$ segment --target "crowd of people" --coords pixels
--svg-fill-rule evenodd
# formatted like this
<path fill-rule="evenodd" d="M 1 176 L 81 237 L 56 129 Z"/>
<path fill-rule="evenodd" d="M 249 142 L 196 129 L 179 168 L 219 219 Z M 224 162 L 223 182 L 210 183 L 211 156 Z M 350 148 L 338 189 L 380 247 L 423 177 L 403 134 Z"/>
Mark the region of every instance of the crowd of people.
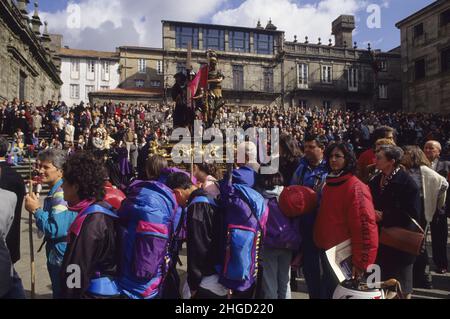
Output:
<path fill-rule="evenodd" d="M 431 288 L 429 256 L 424 241 L 401 243 L 401 236 L 425 237 L 431 228 L 433 261 L 437 272 L 447 273 L 447 218 L 450 206 L 447 194 L 450 166 L 447 160 L 450 129 L 450 118 L 441 115 L 374 112 L 353 112 L 335 109 L 293 107 L 285 110 L 274 107 L 240 109 L 231 107 L 220 108 L 213 126 L 223 130 L 229 127 L 277 127 L 281 129 L 279 171 L 272 174 L 261 174 L 257 145 L 247 141 L 239 144 L 236 149 L 247 151 L 244 162 L 236 163 L 225 172 L 212 163 L 198 163 L 193 165 L 191 174 L 181 167 L 173 167 L 162 155 L 150 154 L 152 143 L 166 144 L 174 127 L 172 123 L 173 104 L 82 104 L 69 110 L 62 102 L 39 106 L 16 100 L 3 103 L 0 123 L 3 132 L 12 138 L 12 145 L 4 138 L 0 138 L 1 194 L 5 199 L 0 218 L 0 267 L 11 268 L 20 257 L 20 215 L 23 200 L 26 209 L 34 215 L 36 225 L 45 238 L 48 269 L 54 298 L 128 298 L 137 299 L 168 298 L 250 298 L 289 299 L 298 268 L 302 269 L 310 298 L 331 299 L 339 283 L 327 259 L 325 251 L 351 238 L 352 264 L 351 279 L 363 281 L 371 264 L 378 264 L 381 270 L 381 280 L 396 279 L 401 285 L 405 297 L 410 298 L 414 288 Z M 18 163 L 17 153 L 36 156 L 38 184 L 46 184 L 51 188 L 42 207 L 34 187 L 29 187 L 26 195 L 24 181 L 9 167 Z M 25 296 L 16 272 L 0 272 L 0 298 L 19 298 Z M 177 271 L 178 253 L 184 243 L 187 249 L 187 281 L 181 286 Z M 73 265 L 79 265 L 81 273 L 80 285 L 69 285 Z M 50 141 L 40 137 L 43 128 L 51 133 Z"/>

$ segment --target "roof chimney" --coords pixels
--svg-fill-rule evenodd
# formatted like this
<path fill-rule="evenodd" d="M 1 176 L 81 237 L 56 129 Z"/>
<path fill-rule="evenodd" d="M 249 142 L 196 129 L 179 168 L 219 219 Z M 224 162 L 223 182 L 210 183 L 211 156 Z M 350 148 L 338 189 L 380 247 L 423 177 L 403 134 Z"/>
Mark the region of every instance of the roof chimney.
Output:
<path fill-rule="evenodd" d="M 355 17 L 351 15 L 340 15 L 332 24 L 332 33 L 335 37 L 335 47 L 344 47 L 345 43 L 349 44 L 353 43 L 352 33 L 355 28 Z"/>

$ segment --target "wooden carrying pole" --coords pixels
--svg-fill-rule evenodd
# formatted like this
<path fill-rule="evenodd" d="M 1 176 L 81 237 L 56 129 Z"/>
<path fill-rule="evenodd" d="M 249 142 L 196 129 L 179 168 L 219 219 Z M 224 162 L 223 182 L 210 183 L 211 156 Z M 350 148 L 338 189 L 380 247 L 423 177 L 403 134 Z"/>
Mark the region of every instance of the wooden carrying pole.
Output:
<path fill-rule="evenodd" d="M 35 299 L 35 269 L 34 250 L 34 246 L 32 229 L 33 221 L 33 216 L 32 212 L 29 212 L 29 237 L 30 253 L 30 257 L 31 279 L 31 299 Z M 33 191 L 32 173 L 31 162 L 31 155 L 30 153 L 28 158 L 29 162 L 29 193 L 31 194 Z"/>
<path fill-rule="evenodd" d="M 193 107 L 192 103 L 193 103 L 189 85 L 191 81 L 190 76 L 191 78 L 192 64 L 192 44 L 189 40 L 187 47 L 186 74 L 187 72 L 186 95 L 186 101 L 189 112 L 192 112 Z M 193 133 L 194 135 L 194 129 L 190 117 L 188 126 L 191 134 L 190 149 L 190 166 L 191 180 L 193 179 L 194 171 L 194 138 Z"/>

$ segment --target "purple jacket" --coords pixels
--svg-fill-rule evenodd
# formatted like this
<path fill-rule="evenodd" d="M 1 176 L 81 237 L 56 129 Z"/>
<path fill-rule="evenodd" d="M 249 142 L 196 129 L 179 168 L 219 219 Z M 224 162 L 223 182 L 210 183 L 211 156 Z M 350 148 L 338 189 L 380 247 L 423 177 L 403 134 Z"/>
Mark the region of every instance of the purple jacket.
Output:
<path fill-rule="evenodd" d="M 266 234 L 263 245 L 266 247 L 271 248 L 285 249 L 296 250 L 300 248 L 301 238 L 299 228 L 299 218 L 290 218 L 285 216 L 278 205 L 278 197 L 284 187 L 277 187 L 271 191 L 265 191 L 261 194 L 268 200 L 269 212 L 268 220 L 266 226 Z"/>

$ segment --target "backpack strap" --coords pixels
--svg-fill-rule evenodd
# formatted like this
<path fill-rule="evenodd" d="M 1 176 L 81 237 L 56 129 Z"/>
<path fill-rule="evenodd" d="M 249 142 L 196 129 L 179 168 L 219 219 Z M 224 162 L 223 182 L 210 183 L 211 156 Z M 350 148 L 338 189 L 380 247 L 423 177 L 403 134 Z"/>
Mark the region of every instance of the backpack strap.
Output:
<path fill-rule="evenodd" d="M 83 213 L 83 215 L 90 215 L 96 213 L 101 213 L 114 218 L 118 218 L 117 214 L 112 211 L 112 206 L 108 205 L 110 206 L 110 209 L 98 204 L 94 204 L 86 209 Z"/>
<path fill-rule="evenodd" d="M 215 200 L 210 198 L 206 196 L 196 196 L 187 207 L 188 210 L 193 204 L 200 203 L 204 203 L 212 205 L 210 206 L 218 207 L 218 205 Z"/>

